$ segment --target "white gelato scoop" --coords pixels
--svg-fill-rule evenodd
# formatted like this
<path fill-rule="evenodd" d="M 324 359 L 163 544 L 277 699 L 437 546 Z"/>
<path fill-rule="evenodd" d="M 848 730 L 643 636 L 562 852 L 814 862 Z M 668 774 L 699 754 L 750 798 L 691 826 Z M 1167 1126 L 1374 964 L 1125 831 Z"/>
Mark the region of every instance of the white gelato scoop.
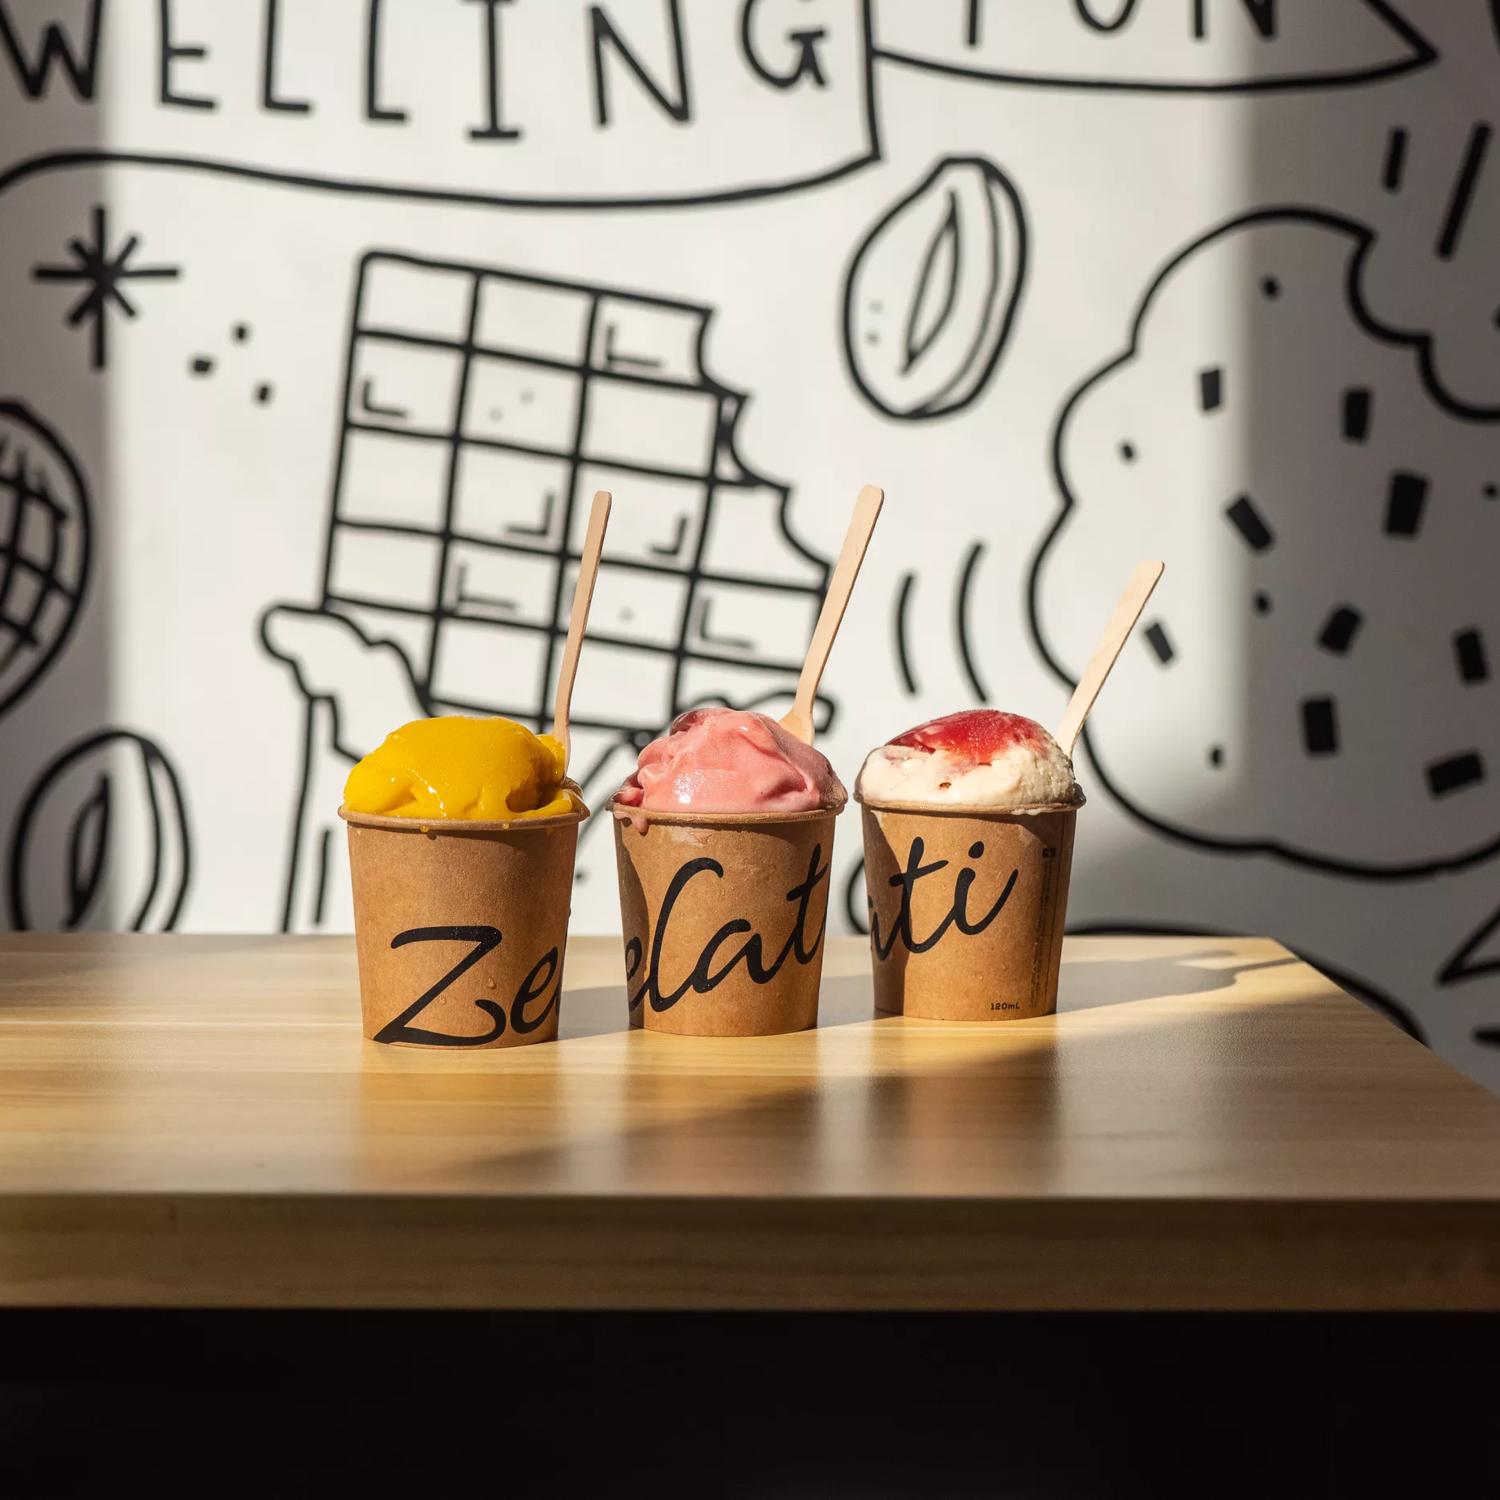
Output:
<path fill-rule="evenodd" d="M 968 710 L 946 716 L 916 727 L 869 753 L 856 784 L 856 797 L 865 802 L 929 804 L 978 807 L 1031 807 L 1078 804 L 1083 800 L 1070 759 L 1047 730 L 1027 717 L 995 710 Z"/>

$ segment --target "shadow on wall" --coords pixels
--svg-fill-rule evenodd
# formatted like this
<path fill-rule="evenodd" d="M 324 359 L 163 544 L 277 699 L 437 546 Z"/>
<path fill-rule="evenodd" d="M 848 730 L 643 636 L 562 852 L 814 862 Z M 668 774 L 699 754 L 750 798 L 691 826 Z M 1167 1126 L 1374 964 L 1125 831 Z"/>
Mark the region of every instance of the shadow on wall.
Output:
<path fill-rule="evenodd" d="M 1436 977 L 1418 994 L 1410 982 L 1412 942 L 1431 946 L 1432 977 L 1457 939 L 1434 920 L 1433 876 L 1458 873 L 1450 898 L 1488 878 L 1500 848 L 1500 720 L 1489 662 L 1500 627 L 1492 564 L 1500 538 L 1500 338 L 1495 249 L 1500 240 L 1500 176 L 1483 99 L 1465 83 L 1500 61 L 1485 19 L 1420 13 L 1421 39 L 1396 10 L 1371 10 L 1417 50 L 1410 71 L 1331 92 L 1317 88 L 1264 91 L 1241 100 L 1245 212 L 1204 227 L 1163 262 L 1139 295 L 1128 342 L 1077 386 L 1056 423 L 1053 463 L 1064 511 L 1037 561 L 1033 601 L 1039 645 L 1061 677 L 1076 677 L 1079 653 L 1066 624 L 1085 580 L 1106 577 L 1115 558 L 1153 553 L 1189 562 L 1169 571 L 1089 728 L 1085 772 L 1150 835 L 1146 863 L 1186 848 L 1216 861 L 1174 910 L 1153 909 L 1139 844 L 1088 870 L 1087 908 L 1140 920 L 1097 922 L 1092 930 L 1220 930 L 1245 923 L 1242 902 L 1279 936 L 1313 935 L 1318 965 L 1416 1035 L 1408 1005 L 1435 998 Z M 1331 55 L 1348 42 L 1346 7 L 1325 6 L 1302 20 Z M 1435 112 L 1431 68 L 1452 80 Z"/>
<path fill-rule="evenodd" d="M 22 792 L 0 840 L 4 887 L 0 923 L 18 929 L 170 929 L 181 915 L 190 862 L 188 813 L 179 779 L 165 753 L 148 736 L 113 720 L 111 686 L 114 630 L 122 602 L 114 593 L 111 560 L 121 543 L 111 480 L 113 445 L 106 381 L 111 364 L 143 301 L 178 278 L 178 268 L 160 264 L 114 208 L 103 172 L 73 178 L 71 193 L 35 193 L 29 203 L 42 207 L 0 249 L 0 270 L 7 283 L 7 340 L 24 355 L 0 384 L 0 759 Z M 30 96 L 73 87 L 66 67 L 29 57 L 8 64 Z M 83 127 L 80 149 L 97 143 Z M 88 208 L 79 218 L 79 184 Z"/>

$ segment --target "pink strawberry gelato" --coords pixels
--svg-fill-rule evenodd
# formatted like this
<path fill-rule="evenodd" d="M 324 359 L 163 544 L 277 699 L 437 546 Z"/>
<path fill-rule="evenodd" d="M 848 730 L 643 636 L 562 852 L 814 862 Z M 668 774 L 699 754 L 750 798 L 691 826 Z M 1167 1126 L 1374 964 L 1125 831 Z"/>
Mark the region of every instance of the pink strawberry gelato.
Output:
<path fill-rule="evenodd" d="M 723 708 L 702 708 L 680 714 L 665 734 L 642 749 L 637 768 L 614 796 L 616 806 L 662 812 L 687 811 L 715 813 L 792 812 L 842 808 L 848 796 L 825 756 L 764 714 Z"/>

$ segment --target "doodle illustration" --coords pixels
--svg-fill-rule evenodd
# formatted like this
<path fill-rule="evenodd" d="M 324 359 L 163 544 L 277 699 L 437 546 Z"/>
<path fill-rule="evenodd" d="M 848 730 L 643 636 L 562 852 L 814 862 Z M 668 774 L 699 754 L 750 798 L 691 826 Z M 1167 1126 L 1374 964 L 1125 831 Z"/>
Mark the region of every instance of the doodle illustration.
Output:
<path fill-rule="evenodd" d="M 345 0 L 314 6 L 208 6 L 189 18 L 162 1 L 149 24 L 103 24 L 103 0 L 47 8 L 23 21 L 14 7 L 0 7 L 0 77 L 29 116 L 24 138 L 55 140 L 63 150 L 28 157 L 0 172 L 0 187 L 59 164 L 114 162 L 280 183 L 304 189 L 513 206 L 549 204 L 603 208 L 736 201 L 831 182 L 879 158 L 866 0 L 650 0 L 491 0 L 451 5 Z M 97 148 L 99 116 L 108 112 L 108 146 Z"/>
<path fill-rule="evenodd" d="M 1500 537 L 1495 431 L 1433 403 L 1408 338 L 1375 326 L 1359 298 L 1370 234 L 1349 221 L 1308 210 L 1270 210 L 1235 221 L 1180 251 L 1148 288 L 1127 348 L 1070 397 L 1055 430 L 1055 464 L 1065 507 L 1032 573 L 1032 623 L 1044 656 L 1070 682 L 1088 651 L 1081 603 L 1127 549 L 1193 554 L 1196 567 L 1171 574 L 1148 612 L 1141 644 L 1116 667 L 1123 679 L 1092 722 L 1088 741 L 1099 777 L 1130 810 L 1157 829 L 1212 848 L 1269 850 L 1326 869 L 1367 876 L 1402 876 L 1466 864 L 1500 849 L 1500 728 L 1486 644 L 1500 638 L 1500 606 L 1489 575 Z M 1198 308 L 1231 307 L 1243 336 L 1231 352 Z"/>
<path fill-rule="evenodd" d="M 887 3 L 879 8 L 876 57 L 937 72 L 1004 82 L 1151 92 L 1220 92 L 1332 87 L 1386 79 L 1432 62 L 1437 55 L 1424 37 L 1386 0 L 1102 0 L 929 0 L 922 6 Z"/>
<path fill-rule="evenodd" d="M 974 598 L 978 571 L 988 549 L 983 541 L 975 540 L 965 548 L 952 585 L 951 644 L 964 683 L 975 702 L 986 705 L 992 701 L 988 687 L 978 671 L 978 646 L 980 622 L 976 617 Z M 898 580 L 892 611 L 893 648 L 899 683 L 909 696 L 920 696 L 918 666 L 921 659 L 921 616 L 914 608 L 918 582 L 917 572 L 908 570 Z M 933 645 L 946 649 L 940 637 Z"/>
<path fill-rule="evenodd" d="M 70 260 L 67 264 L 37 264 L 31 272 L 37 282 L 66 284 L 84 290 L 66 312 L 64 322 L 70 327 L 88 325 L 91 341 L 91 366 L 98 371 L 106 366 L 108 321 L 112 310 L 133 319 L 139 311 L 122 284 L 143 280 L 175 280 L 179 274 L 178 266 L 137 263 L 136 256 L 141 247 L 140 235 L 131 233 L 115 246 L 109 234 L 107 209 L 101 204 L 92 209 L 90 239 L 70 238 L 68 245 Z"/>
<path fill-rule="evenodd" d="M 215 354 L 203 352 L 192 355 L 188 365 L 189 374 L 195 379 L 212 379 L 228 364 Z M 256 406 L 267 406 L 274 400 L 275 383 L 264 379 L 253 379 L 243 382 L 249 398 Z M 234 322 L 228 330 L 229 339 L 236 348 L 233 352 L 238 356 L 242 351 L 242 347 L 250 344 L 253 336 L 253 328 L 245 322 Z"/>
<path fill-rule="evenodd" d="M 55 433 L 19 402 L 0 400 L 0 715 L 38 681 L 65 643 L 81 609 L 89 575 L 91 526 L 87 493 L 81 470 Z"/>
<path fill-rule="evenodd" d="M 1373 321 L 1410 339 L 1418 351 L 1423 377 L 1434 399 L 1462 416 L 1500 418 L 1500 201 L 1500 152 L 1495 148 L 1493 124 L 1480 119 L 1457 132 L 1423 123 L 1411 129 L 1397 125 L 1388 132 L 1379 174 L 1381 187 L 1397 210 L 1374 243 L 1362 269 L 1360 295 Z"/>
<path fill-rule="evenodd" d="M 1496 909 L 1480 926 L 1467 936 L 1457 950 L 1447 958 L 1438 975 L 1439 983 L 1447 985 L 1491 975 L 1500 975 L 1500 909 Z"/>
<path fill-rule="evenodd" d="M 960 411 L 975 399 L 993 373 L 1007 339 L 1021 291 L 1025 266 L 1025 229 L 1021 200 L 1011 183 L 992 162 L 951 157 L 937 164 L 924 180 L 883 215 L 856 250 L 845 281 L 844 340 L 848 366 L 859 391 L 879 410 L 892 418 L 925 419 Z"/>
<path fill-rule="evenodd" d="M 709 308 L 477 266 L 373 252 L 361 262 L 348 355 L 343 426 L 319 607 L 275 606 L 262 623 L 265 649 L 292 666 L 309 705 L 306 762 L 286 911 L 288 926 L 317 926 L 328 908 L 328 855 L 337 827 L 329 818 L 350 763 L 397 725 L 425 712 L 500 713 L 539 729 L 549 723 L 556 656 L 565 628 L 589 495 L 598 489 L 646 496 L 651 503 L 616 508 L 573 704 L 574 764 L 586 789 L 623 775 L 633 749 L 686 707 L 712 702 L 751 706 L 790 697 L 827 580 L 827 564 L 800 544 L 786 522 L 790 493 L 747 470 L 733 451 L 740 398 L 703 373 Z"/>
<path fill-rule="evenodd" d="M 131 730 L 107 729 L 70 745 L 43 768 L 25 794 L 10 842 L 7 870 L 10 921 L 16 929 L 170 931 L 178 924 L 187 894 L 192 866 L 190 826 L 181 780 L 162 748 L 150 739 Z"/>
<path fill-rule="evenodd" d="M 1170 565 L 1079 751 L 1092 808 L 1075 917 L 1270 929 L 1399 1001 L 1435 1044 L 1500 1080 L 1500 1049 L 1470 1045 L 1475 1029 L 1500 1029 L 1494 878 L 1500 859 L 1500 327 L 1500 118 L 1484 89 L 1500 77 L 1500 0 L 476 0 L 246 0 L 239 4 L 0 0 L 0 762 L 0 852 L 24 877 L 0 898 L 30 924 L 335 931 L 351 914 L 340 799 L 351 763 L 404 721 L 441 712 L 499 712 L 544 729 L 589 495 L 610 488 L 616 511 L 576 696 L 572 769 L 597 813 L 646 740 L 694 704 L 784 708 L 819 607 L 845 487 L 881 482 L 892 501 L 819 705 L 823 748 L 846 778 L 892 729 L 968 703 L 1060 708 L 1130 563 L 1157 554 Z M 573 929 L 618 930 L 609 819 L 581 829 Z M 856 840 L 841 836 L 830 881 L 859 893 Z"/>

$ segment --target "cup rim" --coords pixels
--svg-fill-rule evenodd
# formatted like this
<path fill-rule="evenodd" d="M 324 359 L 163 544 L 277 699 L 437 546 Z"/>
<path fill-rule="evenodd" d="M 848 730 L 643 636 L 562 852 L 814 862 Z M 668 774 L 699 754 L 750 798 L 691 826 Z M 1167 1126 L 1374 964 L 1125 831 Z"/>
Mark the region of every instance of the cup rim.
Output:
<path fill-rule="evenodd" d="M 431 836 L 465 836 L 515 832 L 548 831 L 579 824 L 590 816 L 590 810 L 579 801 L 579 808 L 573 812 L 542 817 L 524 817 L 505 820 L 451 819 L 427 819 L 370 814 L 354 811 L 342 803 L 338 809 L 338 817 L 352 826 L 399 833 L 419 833 Z"/>
<path fill-rule="evenodd" d="M 810 822 L 837 817 L 844 808 L 830 806 L 800 811 L 732 812 L 662 811 L 631 806 L 620 806 L 612 796 L 603 810 L 611 815 L 617 824 L 638 817 L 648 824 L 657 823 L 724 828 Z"/>
<path fill-rule="evenodd" d="M 927 815 L 1006 818 L 1016 816 L 1035 816 L 1052 813 L 1075 813 L 1087 800 L 1081 791 L 1075 801 L 1008 806 L 980 805 L 952 803 L 924 803 L 880 800 L 866 797 L 856 791 L 853 798 L 862 806 L 874 810 Z"/>

